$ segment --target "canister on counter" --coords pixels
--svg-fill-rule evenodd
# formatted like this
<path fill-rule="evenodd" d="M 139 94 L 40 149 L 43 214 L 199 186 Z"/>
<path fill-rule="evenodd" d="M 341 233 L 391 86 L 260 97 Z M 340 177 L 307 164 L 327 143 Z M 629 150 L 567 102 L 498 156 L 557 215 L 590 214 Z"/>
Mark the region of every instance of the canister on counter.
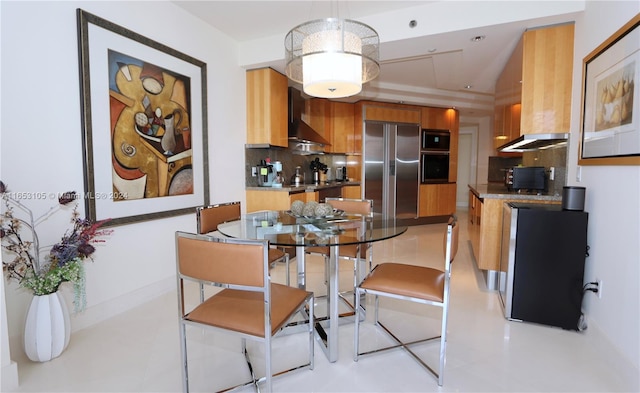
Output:
<path fill-rule="evenodd" d="M 585 197 L 586 187 L 568 186 L 563 187 L 562 204 L 562 210 L 580 211 L 584 211 Z"/>

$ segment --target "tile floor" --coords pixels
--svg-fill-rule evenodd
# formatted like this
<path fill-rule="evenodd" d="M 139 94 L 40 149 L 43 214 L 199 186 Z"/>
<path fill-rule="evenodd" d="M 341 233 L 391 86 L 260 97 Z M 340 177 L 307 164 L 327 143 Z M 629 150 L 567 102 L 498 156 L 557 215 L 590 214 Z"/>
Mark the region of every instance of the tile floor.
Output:
<path fill-rule="evenodd" d="M 486 289 L 482 276 L 475 267 L 467 235 L 465 210 L 458 213 L 461 225 L 460 250 L 453 266 L 447 361 L 443 388 L 438 388 L 436 381 L 401 349 L 360 358 L 358 362 L 353 361 L 353 324 L 341 324 L 339 335 L 340 345 L 339 361 L 330 364 L 316 342 L 315 370 L 301 370 L 274 379 L 274 392 L 365 392 L 484 391 L 488 392 L 629 391 L 606 356 L 592 348 L 589 334 L 530 324 L 506 321 L 503 317 L 497 293 Z M 70 345 L 61 357 L 46 363 L 31 363 L 20 353 L 14 355 L 19 364 L 20 392 L 176 392 L 181 390 L 180 358 L 176 294 L 172 292 L 162 295 L 145 305 L 73 334 Z M 188 329 L 191 369 L 191 391 L 212 391 L 226 386 L 224 380 L 239 382 L 246 374 L 246 367 L 235 340 L 196 329 Z M 374 263 L 390 260 L 419 264 L 437 265 L 441 260 L 441 238 L 444 224 L 411 227 L 403 236 L 374 245 Z M 381 315 L 407 335 L 415 334 L 419 329 L 428 330 L 437 325 L 438 313 L 426 312 L 427 318 L 411 315 L 417 308 L 386 302 Z M 275 368 L 305 357 L 306 351 L 303 335 L 287 335 L 274 344 Z M 309 260 L 310 286 L 318 293 L 323 291 L 321 258 Z M 385 339 L 370 323 L 362 325 L 362 346 Z M 430 359 L 436 360 L 437 345 L 425 345 L 419 350 Z M 348 285 L 349 263 L 342 262 L 342 281 Z M 277 280 L 284 278 L 281 264 L 273 273 Z M 197 291 L 190 287 L 194 300 Z"/>

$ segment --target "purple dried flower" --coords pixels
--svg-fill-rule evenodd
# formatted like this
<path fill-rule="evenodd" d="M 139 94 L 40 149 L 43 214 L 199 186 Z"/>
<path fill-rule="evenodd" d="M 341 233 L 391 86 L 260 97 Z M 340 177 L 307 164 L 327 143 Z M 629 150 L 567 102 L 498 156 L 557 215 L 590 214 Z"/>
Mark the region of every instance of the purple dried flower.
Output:
<path fill-rule="evenodd" d="M 4 228 L 0 228 L 0 238 L 4 238 L 6 236 L 6 232 Z"/>
<path fill-rule="evenodd" d="M 64 205 L 66 205 L 76 200 L 77 195 L 75 191 L 67 191 L 60 196 L 58 200 L 59 204 Z"/>
<path fill-rule="evenodd" d="M 4 193 L 8 191 L 7 186 L 5 183 L 0 180 L 0 193 L 4 194 Z"/>
<path fill-rule="evenodd" d="M 95 247 L 88 243 L 83 243 L 79 245 L 77 250 L 79 255 L 84 257 L 88 257 L 95 252 Z"/>

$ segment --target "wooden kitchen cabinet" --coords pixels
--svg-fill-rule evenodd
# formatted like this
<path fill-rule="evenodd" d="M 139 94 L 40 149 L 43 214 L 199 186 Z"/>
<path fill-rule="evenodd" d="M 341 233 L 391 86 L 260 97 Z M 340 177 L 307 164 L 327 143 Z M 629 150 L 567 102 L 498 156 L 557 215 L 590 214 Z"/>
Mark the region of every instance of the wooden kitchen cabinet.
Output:
<path fill-rule="evenodd" d="M 456 210 L 456 183 L 447 183 L 445 184 L 421 184 L 419 190 L 419 206 L 418 213 L 419 217 L 444 216 L 454 214 Z"/>
<path fill-rule="evenodd" d="M 336 153 L 349 154 L 361 152 L 361 137 L 355 136 L 354 123 L 354 104 L 341 102 L 337 102 L 319 98 L 312 98 L 305 101 L 305 113 L 302 114 L 302 120 L 309 124 L 313 129 L 331 143 L 323 149 L 327 153 Z"/>
<path fill-rule="evenodd" d="M 451 126 L 451 117 L 448 112 L 447 108 L 421 107 L 421 127 L 424 128 L 434 129 L 449 130 Z"/>
<path fill-rule="evenodd" d="M 262 68 L 260 69 L 246 71 L 247 133 L 247 144 L 265 144 L 273 146 L 288 147 L 288 84 L 287 77 L 270 68 Z"/>
<path fill-rule="evenodd" d="M 446 109 L 446 115 L 449 120 L 450 140 L 450 151 L 449 174 L 449 182 L 453 183 L 457 182 L 458 159 L 459 141 L 459 112 L 454 109 Z M 454 201 L 456 198 L 454 192 Z"/>
<path fill-rule="evenodd" d="M 348 103 L 329 101 L 328 106 L 328 120 L 326 124 L 329 130 L 330 140 L 332 144 L 327 152 L 340 153 L 353 154 L 362 152 L 362 136 L 355 134 L 354 119 L 354 104 Z"/>
<path fill-rule="evenodd" d="M 522 90 L 523 39 L 521 38 L 498 78 L 495 89 L 494 135 L 494 146 L 496 149 L 506 143 L 519 137 L 520 133 Z"/>
<path fill-rule="evenodd" d="M 311 98 L 305 100 L 305 104 L 304 111 L 301 115 L 301 119 L 314 129 L 318 134 L 331 143 L 331 137 L 329 128 L 327 124 L 329 121 L 329 110 L 328 112 L 329 100 L 322 98 Z M 330 152 L 329 146 L 325 147 L 325 152 Z"/>
<path fill-rule="evenodd" d="M 396 122 L 421 124 L 421 109 L 417 106 L 398 104 L 392 104 L 369 101 L 362 101 L 356 104 L 361 106 L 363 120 L 370 120 L 388 122 Z"/>
<path fill-rule="evenodd" d="M 293 201 L 298 200 L 305 202 L 311 201 L 313 200 L 318 201 L 318 192 L 304 192 L 290 193 L 286 191 L 258 190 L 246 190 L 246 212 L 252 212 L 264 210 L 289 210 Z"/>
<path fill-rule="evenodd" d="M 573 59 L 574 33 L 574 23 L 525 31 L 523 38 L 522 92 L 521 123 L 521 134 L 570 132 Z"/>
<path fill-rule="evenodd" d="M 346 199 L 361 199 L 361 186 L 343 186 L 342 189 L 342 197 Z"/>
<path fill-rule="evenodd" d="M 498 147 L 525 134 L 558 133 L 570 133 L 574 32 L 574 23 L 528 29 L 523 35 L 496 82 L 495 93 L 496 100 L 494 122 L 494 147 Z"/>
<path fill-rule="evenodd" d="M 476 262 L 479 269 L 484 270 L 498 271 L 500 267 L 500 258 L 502 233 L 503 207 L 504 203 L 509 202 L 547 204 L 559 204 L 559 201 L 548 201 L 521 199 L 489 198 L 480 198 L 470 191 L 470 206 L 468 232 Z"/>
<path fill-rule="evenodd" d="M 478 253 L 480 245 L 480 227 L 482 211 L 482 199 L 476 196 L 473 192 L 469 191 L 469 208 L 468 217 L 469 221 L 468 226 L 468 231 L 469 237 L 477 261 L 478 258 Z"/>
<path fill-rule="evenodd" d="M 433 129 L 448 130 L 450 133 L 450 147 L 449 182 L 453 183 L 457 181 L 458 146 L 459 142 L 459 112 L 454 109 L 426 107 L 421 107 L 421 127 L 424 129 Z"/>

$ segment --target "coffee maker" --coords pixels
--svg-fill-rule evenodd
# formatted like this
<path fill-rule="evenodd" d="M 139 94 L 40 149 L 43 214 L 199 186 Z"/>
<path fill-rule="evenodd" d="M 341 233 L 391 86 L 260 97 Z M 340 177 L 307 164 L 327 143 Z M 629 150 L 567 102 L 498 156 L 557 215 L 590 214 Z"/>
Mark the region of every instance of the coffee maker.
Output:
<path fill-rule="evenodd" d="M 344 182 L 348 181 L 347 170 L 346 166 L 341 167 L 337 168 L 336 169 L 336 181 L 340 182 Z"/>
<path fill-rule="evenodd" d="M 284 184 L 284 176 L 282 172 L 282 163 L 279 161 L 275 161 L 273 167 L 275 174 L 274 178 L 272 182 L 272 187 L 277 188 L 281 188 Z"/>
<path fill-rule="evenodd" d="M 259 187 L 272 187 L 273 181 L 276 174 L 273 167 L 270 162 L 266 162 L 265 160 L 261 160 L 260 164 L 257 166 L 258 182 Z"/>

